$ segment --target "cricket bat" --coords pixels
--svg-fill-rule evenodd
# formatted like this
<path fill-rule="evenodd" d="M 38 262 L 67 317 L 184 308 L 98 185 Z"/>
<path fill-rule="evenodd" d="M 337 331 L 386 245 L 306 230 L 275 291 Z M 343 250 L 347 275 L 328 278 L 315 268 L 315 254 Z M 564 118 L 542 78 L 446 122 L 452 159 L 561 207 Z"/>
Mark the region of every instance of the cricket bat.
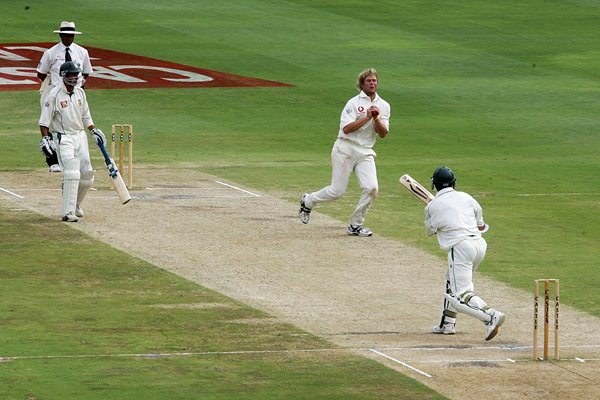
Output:
<path fill-rule="evenodd" d="M 101 143 L 97 143 L 103 155 L 106 166 L 114 188 L 122 204 L 127 204 L 131 199 L 130 195 L 123 179 L 116 166 L 115 162 L 109 157 L 103 144 Z"/>
<path fill-rule="evenodd" d="M 399 180 L 400 184 L 404 186 L 414 195 L 426 204 L 427 204 L 436 197 L 431 193 L 424 187 L 418 182 L 409 175 L 405 174 L 405 175 L 401 176 Z"/>

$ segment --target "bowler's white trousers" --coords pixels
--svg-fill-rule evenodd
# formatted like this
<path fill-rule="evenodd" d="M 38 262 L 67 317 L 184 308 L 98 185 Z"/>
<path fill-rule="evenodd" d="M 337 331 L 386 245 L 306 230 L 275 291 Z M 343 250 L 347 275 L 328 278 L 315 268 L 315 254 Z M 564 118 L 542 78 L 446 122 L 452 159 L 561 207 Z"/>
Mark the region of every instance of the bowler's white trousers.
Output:
<path fill-rule="evenodd" d="M 353 170 L 357 177 L 362 193 L 355 210 L 350 219 L 350 224 L 357 226 L 362 226 L 369 209 L 378 192 L 378 184 L 375 161 L 376 154 L 372 149 L 362 147 L 348 140 L 338 138 L 335 143 L 331 152 L 332 168 L 332 179 L 330 185 L 316 192 L 310 193 L 305 199 L 306 206 L 310 208 L 319 203 L 335 200 L 343 196 L 347 189 L 350 176 Z"/>

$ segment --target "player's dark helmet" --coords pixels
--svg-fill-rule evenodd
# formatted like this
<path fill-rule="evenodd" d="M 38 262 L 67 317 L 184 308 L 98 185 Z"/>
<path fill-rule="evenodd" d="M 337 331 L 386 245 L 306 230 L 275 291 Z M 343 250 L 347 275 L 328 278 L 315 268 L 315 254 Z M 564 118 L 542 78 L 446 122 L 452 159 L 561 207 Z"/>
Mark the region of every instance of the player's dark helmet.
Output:
<path fill-rule="evenodd" d="M 450 187 L 455 188 L 456 179 L 452 170 L 447 167 L 443 166 L 437 168 L 434 172 L 431 178 L 432 184 L 432 189 L 434 188 L 439 191 L 445 188 Z"/>
<path fill-rule="evenodd" d="M 76 86 L 79 81 L 82 70 L 75 62 L 71 61 L 66 61 L 68 62 L 63 63 L 60 67 L 59 73 L 62 78 L 64 83 L 71 86 Z"/>

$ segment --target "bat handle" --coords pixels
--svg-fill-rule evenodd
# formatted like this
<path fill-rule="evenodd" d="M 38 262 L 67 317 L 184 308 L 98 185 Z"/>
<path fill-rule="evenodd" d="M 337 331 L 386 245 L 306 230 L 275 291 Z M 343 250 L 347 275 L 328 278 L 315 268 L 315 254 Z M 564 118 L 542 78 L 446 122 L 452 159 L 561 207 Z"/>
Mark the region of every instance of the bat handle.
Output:
<path fill-rule="evenodd" d="M 106 165 L 111 165 L 112 163 L 109 156 L 108 155 L 104 146 L 102 143 L 97 143 L 97 144 L 101 151 L 103 155 Z"/>
<path fill-rule="evenodd" d="M 97 144 L 101 151 L 103 155 L 105 163 L 109 172 L 110 176 L 114 178 L 117 174 L 118 170 L 114 165 L 109 156 L 103 144 L 101 143 L 97 143 Z"/>

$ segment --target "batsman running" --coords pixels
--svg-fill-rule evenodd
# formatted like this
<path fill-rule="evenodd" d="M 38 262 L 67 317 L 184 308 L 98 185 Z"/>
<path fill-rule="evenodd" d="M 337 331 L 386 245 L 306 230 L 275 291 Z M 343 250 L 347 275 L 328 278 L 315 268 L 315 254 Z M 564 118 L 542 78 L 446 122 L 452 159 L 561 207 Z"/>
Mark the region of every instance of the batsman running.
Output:
<path fill-rule="evenodd" d="M 489 307 L 483 299 L 474 293 L 473 274 L 485 257 L 487 244 L 482 235 L 489 227 L 484 223 L 482 209 L 478 202 L 469 194 L 455 190 L 456 179 L 452 170 L 447 167 L 439 167 L 434 172 L 432 178 L 432 188 L 437 190 L 435 197 L 425 206 L 425 230 L 428 237 L 436 235 L 441 248 L 448 253 L 448 268 L 446 274 L 446 285 L 441 319 L 438 325 L 433 327 L 433 333 L 440 334 L 454 334 L 457 312 L 463 313 L 480 320 L 487 326 L 484 336 L 485 341 L 491 340 L 498 332 L 499 327 L 504 323 L 505 315 L 499 311 Z"/>
<path fill-rule="evenodd" d="M 40 148 L 48 157 L 56 153 L 63 173 L 62 184 L 62 196 L 61 217 L 64 222 L 77 222 L 83 215 L 81 204 L 87 192 L 93 183 L 95 173 L 91 164 L 87 138 L 84 127 L 89 130 L 98 144 L 106 145 L 106 139 L 104 133 L 99 129 L 95 128 L 84 90 L 79 85 L 82 69 L 71 60 L 60 65 L 60 75 L 63 83 L 53 88 L 46 97 L 39 121 L 41 135 Z M 49 136 L 51 132 L 54 139 Z"/>

